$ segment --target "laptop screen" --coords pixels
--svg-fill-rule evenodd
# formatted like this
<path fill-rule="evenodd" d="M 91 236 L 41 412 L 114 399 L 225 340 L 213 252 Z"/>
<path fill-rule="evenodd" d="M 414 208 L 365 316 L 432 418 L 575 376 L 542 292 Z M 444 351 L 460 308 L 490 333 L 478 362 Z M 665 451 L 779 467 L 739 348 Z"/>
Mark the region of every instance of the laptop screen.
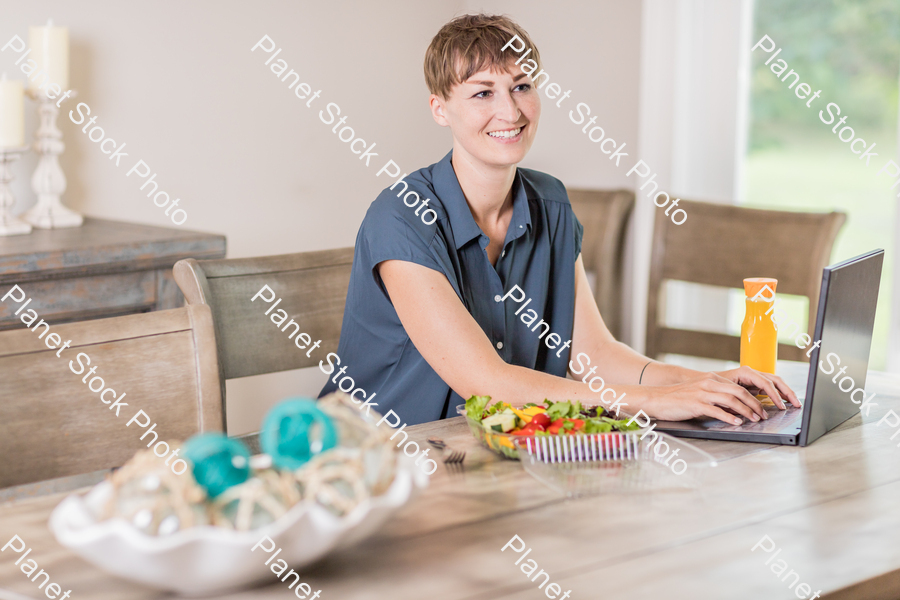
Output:
<path fill-rule="evenodd" d="M 809 374 L 800 440 L 800 446 L 808 445 L 858 412 L 866 397 L 864 391 L 883 261 L 884 251 L 879 249 L 825 268 L 819 298 L 814 340 L 821 340 L 821 345 L 812 351 Z"/>

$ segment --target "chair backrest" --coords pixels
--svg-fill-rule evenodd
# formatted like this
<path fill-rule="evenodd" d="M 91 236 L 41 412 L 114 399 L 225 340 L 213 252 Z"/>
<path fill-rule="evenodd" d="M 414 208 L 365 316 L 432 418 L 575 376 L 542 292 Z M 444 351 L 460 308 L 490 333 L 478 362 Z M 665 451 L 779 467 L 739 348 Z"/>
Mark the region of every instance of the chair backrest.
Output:
<path fill-rule="evenodd" d="M 0 488 L 120 466 L 155 436 L 140 441 L 140 436 L 154 426 L 160 440 L 182 440 L 199 431 L 222 431 L 224 426 L 211 313 L 207 307 L 199 306 L 51 326 L 37 331 L 22 329 L 0 332 L 0 466 Z M 45 342 L 54 333 L 72 345 L 64 350 L 50 349 Z M 150 421 L 143 417 L 125 426 L 141 409 Z M 111 410 L 116 398 L 124 405 Z"/>
<path fill-rule="evenodd" d="M 262 257 L 198 261 L 193 259 L 179 261 L 174 268 L 175 279 L 189 305 L 206 304 L 212 311 L 220 370 L 221 395 L 225 398 L 225 380 L 318 365 L 324 352 L 337 351 L 353 258 L 353 247 L 331 250 Z M 296 340 L 303 332 L 314 342 L 321 340 L 321 344 L 313 353 L 309 348 L 301 350 Z M 280 309 L 287 313 L 287 319 L 282 319 L 284 331 L 276 331 L 277 324 L 272 320 Z M 251 301 L 267 285 L 270 291 Z M 292 319 L 300 327 L 289 326 Z M 273 307 L 269 315 L 264 314 Z"/>
<path fill-rule="evenodd" d="M 568 193 L 574 212 L 584 227 L 582 254 L 585 271 L 595 273 L 593 293 L 602 316 L 608 328 L 616 338 L 620 338 L 622 320 L 621 299 L 624 244 L 626 227 L 635 202 L 634 192 L 629 190 L 592 190 L 570 189 Z"/>
<path fill-rule="evenodd" d="M 652 358 L 668 353 L 736 361 L 740 360 L 740 337 L 723 334 L 670 328 L 659 325 L 659 315 L 664 314 L 661 297 L 664 280 L 676 280 L 732 288 L 743 289 L 743 279 L 749 277 L 772 277 L 778 280 L 777 293 L 806 296 L 809 300 L 809 320 L 807 332 L 812 336 L 823 269 L 828 264 L 835 239 L 847 216 L 842 212 L 820 213 L 762 210 L 730 205 L 681 200 L 679 205 L 689 216 L 683 224 L 675 225 L 663 210 L 657 210 L 654 229 L 648 296 L 646 355 Z M 778 344 L 778 359 L 809 362 L 805 350 L 789 344 Z"/>

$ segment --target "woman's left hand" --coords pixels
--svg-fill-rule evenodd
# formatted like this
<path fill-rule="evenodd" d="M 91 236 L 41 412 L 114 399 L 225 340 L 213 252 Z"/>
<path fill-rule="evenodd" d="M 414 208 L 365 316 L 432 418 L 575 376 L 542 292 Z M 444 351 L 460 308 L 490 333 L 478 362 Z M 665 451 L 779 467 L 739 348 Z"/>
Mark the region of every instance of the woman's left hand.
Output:
<path fill-rule="evenodd" d="M 799 408 L 801 405 L 795 393 L 781 378 L 773 374 L 763 373 L 746 366 L 735 369 L 715 373 L 735 383 L 744 387 L 752 394 L 766 394 L 779 409 L 785 409 L 784 398 L 788 400 L 792 405 Z"/>

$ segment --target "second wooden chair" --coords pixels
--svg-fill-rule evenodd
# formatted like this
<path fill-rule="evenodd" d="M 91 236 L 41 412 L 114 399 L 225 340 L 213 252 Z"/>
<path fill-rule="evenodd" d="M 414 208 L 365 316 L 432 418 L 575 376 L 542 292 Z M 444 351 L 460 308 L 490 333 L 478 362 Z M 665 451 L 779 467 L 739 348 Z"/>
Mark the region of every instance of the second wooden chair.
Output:
<path fill-rule="evenodd" d="M 199 261 L 191 259 L 179 261 L 174 268 L 175 278 L 189 305 L 206 303 L 212 311 L 219 364 L 221 395 L 225 401 L 225 380 L 314 366 L 328 353 L 337 350 L 353 257 L 353 247 L 330 250 L 261 257 Z M 270 293 L 251 301 L 266 285 L 274 295 L 272 302 L 265 302 Z M 287 313 L 287 318 L 276 324 L 273 319 L 280 309 Z M 309 336 L 311 343 L 295 342 L 301 333 Z M 320 339 L 322 343 L 312 352 L 309 347 Z M 291 319 L 298 325 L 288 327 Z M 277 298 L 283 299 L 275 308 Z"/>
<path fill-rule="evenodd" d="M 568 189 L 568 194 L 573 210 L 584 228 L 582 251 L 583 264 L 586 272 L 594 274 L 594 297 L 605 323 L 614 337 L 620 340 L 622 312 L 621 308 L 622 270 L 626 227 L 635 202 L 634 192 L 627 190 L 592 190 Z"/>
<path fill-rule="evenodd" d="M 778 280 L 777 293 L 807 296 L 810 307 L 816 307 L 823 269 L 828 264 L 835 238 L 846 218 L 844 212 L 815 213 L 760 210 L 738 206 L 681 200 L 679 205 L 689 216 L 684 224 L 675 226 L 662 210 L 656 210 L 648 298 L 646 353 L 651 358 L 667 353 L 735 361 L 740 360 L 740 338 L 732 335 L 671 328 L 659 324 L 659 315 L 664 314 L 661 298 L 665 279 L 732 288 L 741 288 L 743 279 L 750 277 L 772 277 Z M 808 361 L 804 350 L 793 345 L 778 344 L 778 357 L 783 360 Z M 815 309 L 810 308 L 808 332 L 814 331 Z"/>

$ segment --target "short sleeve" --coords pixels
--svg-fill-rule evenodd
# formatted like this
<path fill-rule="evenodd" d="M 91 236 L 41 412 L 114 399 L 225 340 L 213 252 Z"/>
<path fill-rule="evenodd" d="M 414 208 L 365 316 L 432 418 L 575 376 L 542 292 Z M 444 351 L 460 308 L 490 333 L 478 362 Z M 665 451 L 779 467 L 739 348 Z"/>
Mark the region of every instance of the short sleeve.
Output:
<path fill-rule="evenodd" d="M 412 211 L 401 212 L 398 208 L 396 199 L 382 194 L 370 207 L 361 227 L 356 250 L 362 253 L 377 284 L 384 289 L 375 267 L 380 263 L 389 260 L 398 260 L 415 263 L 433 270 L 445 273 L 433 244 L 437 229 L 425 225 L 417 216 L 413 222 L 409 218 Z"/>
<path fill-rule="evenodd" d="M 416 263 L 434 270 L 443 272 L 442 268 L 432 255 L 430 247 L 424 240 L 411 230 L 406 222 L 400 219 L 393 218 L 386 221 L 392 226 L 375 228 L 364 227 L 365 240 L 372 260 L 372 268 L 387 260 L 399 260 Z"/>
<path fill-rule="evenodd" d="M 584 229 L 574 212 L 574 210 L 570 210 L 573 222 L 573 227 L 575 239 L 574 242 L 575 253 L 574 258 L 577 259 L 581 252 Z"/>

